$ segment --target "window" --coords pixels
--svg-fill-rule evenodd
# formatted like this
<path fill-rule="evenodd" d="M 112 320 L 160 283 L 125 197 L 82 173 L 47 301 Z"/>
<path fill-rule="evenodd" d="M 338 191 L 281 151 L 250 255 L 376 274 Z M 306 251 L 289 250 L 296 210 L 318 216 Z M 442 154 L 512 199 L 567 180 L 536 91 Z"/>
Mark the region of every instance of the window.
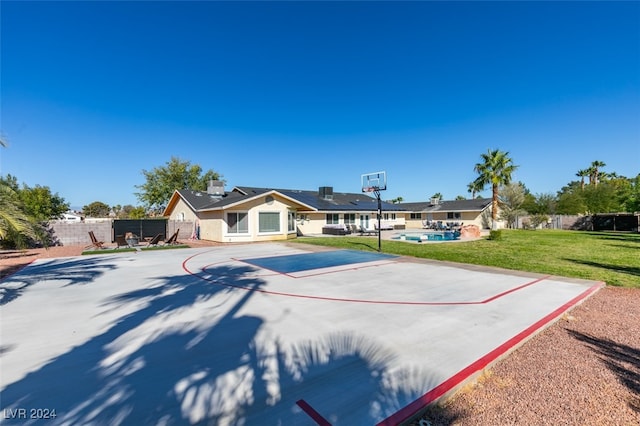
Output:
<path fill-rule="evenodd" d="M 280 212 L 259 212 L 259 232 L 263 233 L 270 232 L 280 232 Z"/>
<path fill-rule="evenodd" d="M 288 214 L 288 232 L 292 232 L 296 231 L 296 227 L 295 223 L 296 219 L 296 213 L 292 211 L 289 211 Z"/>
<path fill-rule="evenodd" d="M 335 213 L 331 214 L 326 214 L 326 223 L 329 224 L 339 224 L 339 214 Z"/>
<path fill-rule="evenodd" d="M 447 215 L 447 219 L 460 219 L 461 217 L 461 213 L 459 212 L 448 212 Z"/>
<path fill-rule="evenodd" d="M 421 213 L 410 213 L 410 219 L 418 219 L 418 220 L 422 218 L 422 217 Z"/>
<path fill-rule="evenodd" d="M 227 213 L 227 217 L 228 233 L 248 233 L 248 217 L 246 212 L 231 212 Z"/>
<path fill-rule="evenodd" d="M 347 224 L 355 224 L 356 222 L 356 214 L 344 214 L 344 223 Z"/>
<path fill-rule="evenodd" d="M 396 219 L 396 214 L 394 213 L 384 213 L 383 215 L 383 219 L 388 221 L 389 220 L 395 221 Z"/>

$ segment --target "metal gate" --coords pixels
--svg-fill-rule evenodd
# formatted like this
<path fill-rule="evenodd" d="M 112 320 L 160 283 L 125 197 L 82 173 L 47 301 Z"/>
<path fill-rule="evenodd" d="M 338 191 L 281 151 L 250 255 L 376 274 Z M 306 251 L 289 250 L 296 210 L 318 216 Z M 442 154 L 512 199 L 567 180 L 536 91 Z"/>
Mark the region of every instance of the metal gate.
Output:
<path fill-rule="evenodd" d="M 135 234 L 141 239 L 148 238 L 152 238 L 158 234 L 162 234 L 162 239 L 166 239 L 167 231 L 167 224 L 168 220 L 164 217 L 159 219 L 142 219 L 138 220 L 128 219 L 117 219 L 113 221 L 112 243 L 115 241 L 115 236 L 124 235 L 129 232 Z"/>
<path fill-rule="evenodd" d="M 610 214 L 608 215 L 605 214 L 601 215 L 593 215 L 593 229 L 596 231 L 605 231 L 609 230 L 616 231 L 633 231 L 638 232 L 639 228 L 640 216 L 631 214 Z"/>

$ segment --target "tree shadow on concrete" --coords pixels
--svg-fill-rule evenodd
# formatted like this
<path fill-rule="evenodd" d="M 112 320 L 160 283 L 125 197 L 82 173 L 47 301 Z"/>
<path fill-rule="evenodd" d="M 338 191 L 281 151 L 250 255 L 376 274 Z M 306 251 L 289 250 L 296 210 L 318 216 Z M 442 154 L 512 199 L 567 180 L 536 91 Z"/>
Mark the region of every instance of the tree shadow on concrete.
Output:
<path fill-rule="evenodd" d="M 18 298 L 31 286 L 39 282 L 48 281 L 67 281 L 66 286 L 71 285 L 79 285 L 88 284 L 92 282 L 101 275 L 108 271 L 116 268 L 116 265 L 110 262 L 108 258 L 86 257 L 88 258 L 79 258 L 65 259 L 59 258 L 32 264 L 0 282 L 0 306 L 8 303 Z"/>
<path fill-rule="evenodd" d="M 208 268 L 199 276 L 186 275 L 158 277 L 154 286 L 118 295 L 106 301 L 104 306 L 113 310 L 134 307 L 134 311 L 115 320 L 102 332 L 5 387 L 2 391 L 2 408 L 6 411 L 26 407 L 48 407 L 56 410 L 56 424 L 137 424 L 258 424 L 263 425 L 310 424 L 310 417 L 295 404 L 302 398 L 313 406 L 323 407 L 323 414 L 334 424 L 373 424 L 403 407 L 434 385 L 435 379 L 428 371 L 390 371 L 389 364 L 394 356 L 384 347 L 354 333 L 341 332 L 303 343 L 285 345 L 266 331 L 264 318 L 246 312 L 247 302 L 259 292 L 265 282 L 254 275 L 255 269 L 249 266 L 222 266 Z M 24 424 L 24 420 L 4 419 L 5 424 Z M 86 282 L 90 275 L 75 282 Z"/>
<path fill-rule="evenodd" d="M 602 361 L 618 378 L 621 383 L 631 391 L 635 398 L 628 401 L 629 407 L 636 412 L 640 413 L 640 385 L 640 348 L 636 348 L 613 341 L 592 336 L 573 330 L 567 330 L 568 333 L 578 340 L 584 343 L 599 355 Z"/>
<path fill-rule="evenodd" d="M 563 260 L 579 264 L 613 271 L 617 272 L 636 276 L 640 276 L 640 267 L 619 265 L 610 264 L 598 262 L 588 261 L 576 259 L 563 258 Z"/>

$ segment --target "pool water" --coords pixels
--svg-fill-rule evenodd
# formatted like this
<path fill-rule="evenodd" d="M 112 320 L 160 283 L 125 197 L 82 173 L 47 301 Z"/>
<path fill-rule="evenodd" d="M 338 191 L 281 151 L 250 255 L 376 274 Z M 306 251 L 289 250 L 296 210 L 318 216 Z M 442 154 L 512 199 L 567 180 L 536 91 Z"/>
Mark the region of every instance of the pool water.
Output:
<path fill-rule="evenodd" d="M 396 240 L 415 241 L 419 242 L 426 241 L 447 241 L 456 240 L 460 238 L 460 231 L 445 231 L 443 232 L 415 233 L 405 233 L 397 234 L 391 237 L 391 239 Z"/>

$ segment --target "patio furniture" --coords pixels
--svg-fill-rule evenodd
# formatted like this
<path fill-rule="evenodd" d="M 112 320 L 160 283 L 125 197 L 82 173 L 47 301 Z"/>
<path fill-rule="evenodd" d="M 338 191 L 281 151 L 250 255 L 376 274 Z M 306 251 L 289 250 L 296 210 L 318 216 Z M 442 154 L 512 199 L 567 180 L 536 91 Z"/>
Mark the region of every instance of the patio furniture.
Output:
<path fill-rule="evenodd" d="M 367 235 L 371 236 L 372 235 L 378 235 L 378 230 L 376 229 L 368 229 L 363 226 L 360 226 L 360 231 L 359 231 L 361 236 Z"/>
<path fill-rule="evenodd" d="M 165 246 L 166 245 L 175 244 L 179 244 L 177 240 L 178 232 L 179 234 L 179 229 L 177 229 L 173 235 L 168 239 L 164 241 Z"/>
<path fill-rule="evenodd" d="M 344 225 L 327 225 L 322 228 L 322 234 L 335 235 L 345 235 L 350 234 L 351 230 Z"/>
<path fill-rule="evenodd" d="M 118 235 L 115 237 L 116 249 L 117 249 L 121 247 L 128 247 L 130 246 L 126 239 L 124 235 Z"/>
<path fill-rule="evenodd" d="M 104 242 L 97 239 L 93 231 L 89 231 L 89 234 L 91 241 L 92 244 L 86 247 L 86 248 L 93 247 L 97 249 L 104 249 Z"/>
<path fill-rule="evenodd" d="M 147 244 L 147 247 L 157 246 L 162 239 L 163 238 L 163 234 L 158 234 L 150 240 L 149 241 Z"/>

